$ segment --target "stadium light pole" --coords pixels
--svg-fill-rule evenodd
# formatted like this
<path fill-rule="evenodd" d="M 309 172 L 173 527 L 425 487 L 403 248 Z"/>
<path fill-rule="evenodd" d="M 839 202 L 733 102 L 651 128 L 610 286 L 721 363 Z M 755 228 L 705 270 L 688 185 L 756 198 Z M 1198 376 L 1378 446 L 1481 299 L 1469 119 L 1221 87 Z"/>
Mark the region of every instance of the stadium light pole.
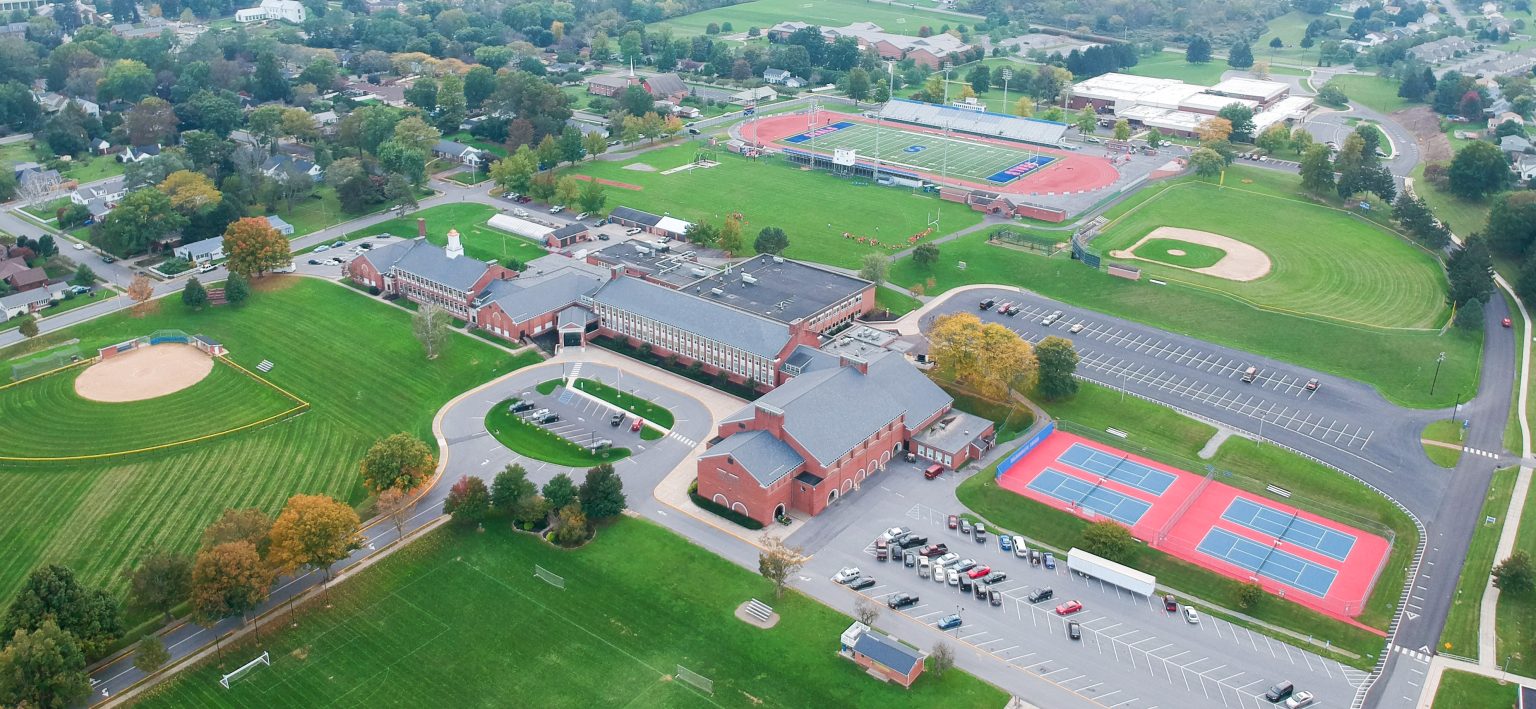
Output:
<path fill-rule="evenodd" d="M 949 104 L 947 96 L 948 92 L 949 74 L 953 67 L 953 64 L 951 60 L 946 60 L 943 65 L 944 71 L 944 81 L 943 104 L 948 107 Z"/>
<path fill-rule="evenodd" d="M 1011 68 L 1003 67 L 1001 71 L 1001 75 L 1004 81 L 1003 111 L 1011 113 L 1009 110 L 1009 106 L 1007 97 L 1008 91 L 1008 84 L 1013 75 Z"/>
<path fill-rule="evenodd" d="M 1446 352 L 1440 352 L 1437 357 L 1436 362 L 1436 366 L 1431 385 L 1429 390 L 1429 394 L 1432 395 L 1434 391 L 1438 378 L 1438 373 L 1443 362 L 1446 356 Z"/>

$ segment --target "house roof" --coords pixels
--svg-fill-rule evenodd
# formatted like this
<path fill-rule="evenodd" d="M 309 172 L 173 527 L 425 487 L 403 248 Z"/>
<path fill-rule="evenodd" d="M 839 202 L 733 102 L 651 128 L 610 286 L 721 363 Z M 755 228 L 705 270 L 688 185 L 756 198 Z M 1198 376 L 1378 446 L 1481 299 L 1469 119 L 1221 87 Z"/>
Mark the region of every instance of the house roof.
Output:
<path fill-rule="evenodd" d="M 765 431 L 755 430 L 731 435 L 699 456 L 701 459 L 730 456 L 735 460 L 763 487 L 768 487 L 788 475 L 803 464 L 803 458 L 787 444 Z"/>
<path fill-rule="evenodd" d="M 618 206 L 613 208 L 610 213 L 610 218 L 622 219 L 627 221 L 631 221 L 651 227 L 655 226 L 661 221 L 662 217 L 639 210 L 623 206 Z"/>
<path fill-rule="evenodd" d="M 620 74 L 604 74 L 590 77 L 587 79 L 587 83 L 605 86 L 622 88 L 629 86 L 629 78 Z"/>
<path fill-rule="evenodd" d="M 68 288 L 67 284 L 61 282 L 43 287 L 14 293 L 0 297 L 0 318 L 4 318 L 4 310 L 17 308 L 53 299 L 52 296 Z"/>
<path fill-rule="evenodd" d="M 602 285 L 602 279 L 583 272 L 572 269 L 563 271 L 549 277 L 528 282 L 518 279 L 492 282 L 485 290 L 486 302 L 495 302 L 514 322 L 523 322 L 561 309 L 579 302 L 582 296 L 590 294 Z"/>
<path fill-rule="evenodd" d="M 752 354 L 771 359 L 778 357 L 790 340 L 789 328 L 785 325 L 735 309 L 702 297 L 678 291 L 635 278 L 621 277 L 608 282 L 593 295 L 594 300 L 656 321 L 668 323 L 680 329 L 739 349 Z"/>
<path fill-rule="evenodd" d="M 453 141 L 443 139 L 438 141 L 433 148 L 434 152 L 459 156 L 463 155 L 469 152 L 480 153 L 480 150 L 471 146 Z"/>
<path fill-rule="evenodd" d="M 202 240 L 180 246 L 175 250 L 185 252 L 195 258 L 209 255 L 217 251 L 221 251 L 223 246 L 223 237 L 221 236 Z"/>
<path fill-rule="evenodd" d="M 786 70 L 770 68 L 764 71 L 763 76 L 769 79 L 782 79 L 787 77 L 791 74 Z"/>
<path fill-rule="evenodd" d="M 853 646 L 854 651 L 903 675 L 908 674 L 923 657 L 920 652 L 876 631 L 869 630 L 860 634 Z"/>
<path fill-rule="evenodd" d="M 314 163 L 306 159 L 281 153 L 270 156 L 264 163 L 261 168 L 264 172 L 270 172 L 276 170 L 285 165 L 290 166 L 297 171 L 308 173 L 315 167 Z"/>
<path fill-rule="evenodd" d="M 361 256 L 382 273 L 387 273 L 392 267 L 453 289 L 466 292 L 473 288 L 489 267 L 485 263 L 465 257 L 449 258 L 443 248 L 429 243 L 423 238 L 398 242 L 374 249 Z"/>
<path fill-rule="evenodd" d="M 1525 152 L 1533 149 L 1531 142 L 1526 138 L 1516 135 L 1509 135 L 1501 138 L 1499 142 L 1499 146 L 1502 151 L 1509 152 Z"/>
<path fill-rule="evenodd" d="M 133 146 L 129 149 L 134 153 L 144 155 L 155 156 L 159 155 L 161 150 L 159 145 L 144 145 L 142 146 Z"/>
<path fill-rule="evenodd" d="M 9 278 L 10 282 L 17 288 L 22 288 L 30 285 L 47 283 L 48 277 L 44 268 L 36 267 L 32 267 L 12 274 Z"/>
<path fill-rule="evenodd" d="M 284 227 L 292 229 L 292 225 L 288 223 L 280 217 L 273 215 L 264 217 L 270 227 L 277 230 L 282 231 Z"/>
<path fill-rule="evenodd" d="M 596 316 L 588 310 L 579 306 L 570 306 L 560 311 L 557 317 L 557 328 L 564 328 L 575 325 L 583 328 L 595 320 Z"/>
<path fill-rule="evenodd" d="M 579 222 L 573 222 L 552 231 L 549 235 L 558 239 L 565 238 L 585 233 L 588 231 L 588 226 Z"/>
<path fill-rule="evenodd" d="M 689 93 L 689 89 L 678 75 L 674 73 L 664 73 L 647 77 L 644 82 L 648 90 L 653 96 L 667 96 Z"/>

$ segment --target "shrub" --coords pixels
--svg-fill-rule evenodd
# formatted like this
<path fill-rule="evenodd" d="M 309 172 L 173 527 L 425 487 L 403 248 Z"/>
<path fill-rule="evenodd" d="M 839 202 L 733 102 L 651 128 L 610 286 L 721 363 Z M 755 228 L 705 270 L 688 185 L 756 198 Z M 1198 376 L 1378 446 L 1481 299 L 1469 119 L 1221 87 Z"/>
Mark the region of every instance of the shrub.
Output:
<path fill-rule="evenodd" d="M 757 530 L 762 529 L 764 525 L 756 520 L 703 497 L 697 493 L 698 483 L 696 479 L 689 486 L 688 493 L 691 500 L 699 507 L 714 514 L 750 530 Z"/>

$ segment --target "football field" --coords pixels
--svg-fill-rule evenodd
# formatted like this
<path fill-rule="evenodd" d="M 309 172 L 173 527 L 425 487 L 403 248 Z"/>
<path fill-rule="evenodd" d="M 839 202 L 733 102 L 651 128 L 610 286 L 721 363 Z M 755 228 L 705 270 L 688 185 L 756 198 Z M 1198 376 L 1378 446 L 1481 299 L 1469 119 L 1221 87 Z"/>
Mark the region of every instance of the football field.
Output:
<path fill-rule="evenodd" d="M 986 184 L 1004 185 L 1034 172 L 1056 161 L 1059 157 L 1031 150 L 1025 146 L 1013 147 L 980 142 L 956 136 L 947 136 L 850 121 L 839 121 L 805 132 L 788 136 L 778 141 L 781 146 L 829 155 L 838 149 L 853 149 L 860 159 L 871 162 L 877 158 L 884 164 L 930 174 L 958 178 Z"/>

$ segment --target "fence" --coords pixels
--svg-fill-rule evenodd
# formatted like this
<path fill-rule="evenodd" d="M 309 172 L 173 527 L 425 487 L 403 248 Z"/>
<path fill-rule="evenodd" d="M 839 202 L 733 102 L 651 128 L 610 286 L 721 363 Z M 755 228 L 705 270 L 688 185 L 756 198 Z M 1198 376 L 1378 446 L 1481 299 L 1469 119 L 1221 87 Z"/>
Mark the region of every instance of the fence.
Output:
<path fill-rule="evenodd" d="M 19 363 L 12 366 L 12 381 L 19 381 L 55 370 L 80 361 L 82 357 L 78 346 L 70 346 L 65 348 L 58 349 L 36 358 Z"/>
<path fill-rule="evenodd" d="M 995 230 L 989 239 L 1003 245 L 1012 246 L 1040 253 L 1049 256 L 1053 255 L 1065 248 L 1065 244 L 1057 240 L 1007 228 Z"/>
<path fill-rule="evenodd" d="M 1056 429 L 1056 422 L 1051 421 L 1046 423 L 1044 427 L 998 464 L 996 468 L 996 476 L 1000 477 L 1010 469 L 1021 459 L 1029 453 Z"/>
<path fill-rule="evenodd" d="M 180 343 L 185 344 L 191 342 L 191 336 L 184 331 L 171 329 L 157 330 L 150 335 L 148 339 L 148 345 L 155 345 L 167 343 Z"/>

